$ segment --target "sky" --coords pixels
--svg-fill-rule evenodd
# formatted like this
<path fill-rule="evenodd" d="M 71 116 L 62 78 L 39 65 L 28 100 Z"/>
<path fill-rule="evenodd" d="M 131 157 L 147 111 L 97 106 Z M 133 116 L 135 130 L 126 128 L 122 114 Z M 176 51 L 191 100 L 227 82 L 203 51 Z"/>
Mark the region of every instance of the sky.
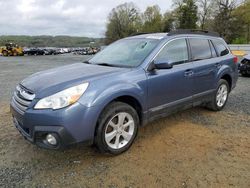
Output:
<path fill-rule="evenodd" d="M 0 0 L 0 35 L 67 35 L 76 36 L 99 37 L 103 37 L 105 33 L 107 18 L 108 15 L 111 10 L 118 5 L 127 2 L 134 2 L 141 11 L 145 10 L 147 6 L 151 6 L 157 4 L 160 6 L 162 13 L 170 9 L 172 4 L 171 0 L 132 0 L 128 1 L 124 0 Z"/>

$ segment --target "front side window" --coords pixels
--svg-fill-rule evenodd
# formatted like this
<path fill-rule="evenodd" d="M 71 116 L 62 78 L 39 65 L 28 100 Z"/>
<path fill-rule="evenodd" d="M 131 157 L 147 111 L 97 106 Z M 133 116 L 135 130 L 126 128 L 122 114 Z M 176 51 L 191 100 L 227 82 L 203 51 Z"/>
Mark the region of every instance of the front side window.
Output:
<path fill-rule="evenodd" d="M 143 61 L 150 53 L 156 46 L 160 41 L 161 40 L 153 39 L 149 39 L 145 38 L 141 39 L 137 38 L 138 39 L 130 39 L 120 40 L 110 45 L 103 50 L 98 53 L 91 59 L 88 61 L 92 64 L 104 64 L 112 66 L 123 67 L 135 67 L 141 64 Z"/>
<path fill-rule="evenodd" d="M 165 61 L 170 63 L 174 65 L 179 64 L 180 64 L 184 63 L 188 61 L 188 53 L 186 39 L 176 39 L 176 40 L 169 42 L 161 51 L 155 59 L 155 62 L 163 62 Z"/>
<path fill-rule="evenodd" d="M 211 51 L 210 47 L 209 42 L 207 39 L 191 38 L 190 40 L 189 38 L 190 45 L 192 56 L 192 60 L 195 61 L 206 59 L 208 59 L 212 57 Z"/>
<path fill-rule="evenodd" d="M 213 43 L 217 51 L 219 56 L 224 56 L 230 53 L 229 52 L 229 51 L 223 43 L 222 41 L 218 40 L 212 40 Z"/>

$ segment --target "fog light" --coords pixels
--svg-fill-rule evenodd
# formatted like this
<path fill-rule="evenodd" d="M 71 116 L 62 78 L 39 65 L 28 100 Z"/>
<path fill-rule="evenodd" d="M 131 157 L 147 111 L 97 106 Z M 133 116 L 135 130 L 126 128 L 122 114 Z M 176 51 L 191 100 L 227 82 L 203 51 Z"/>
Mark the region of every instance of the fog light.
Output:
<path fill-rule="evenodd" d="M 52 134 L 47 134 L 46 139 L 46 141 L 50 144 L 54 146 L 57 145 L 57 141 L 56 137 Z"/>

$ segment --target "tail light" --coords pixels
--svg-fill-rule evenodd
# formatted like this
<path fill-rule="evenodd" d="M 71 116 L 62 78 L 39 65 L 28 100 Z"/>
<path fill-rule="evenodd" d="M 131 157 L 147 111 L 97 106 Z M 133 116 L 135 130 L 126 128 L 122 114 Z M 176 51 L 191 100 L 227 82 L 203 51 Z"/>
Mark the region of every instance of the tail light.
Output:
<path fill-rule="evenodd" d="M 233 59 L 233 61 L 236 65 L 238 62 L 238 57 L 236 55 Z"/>

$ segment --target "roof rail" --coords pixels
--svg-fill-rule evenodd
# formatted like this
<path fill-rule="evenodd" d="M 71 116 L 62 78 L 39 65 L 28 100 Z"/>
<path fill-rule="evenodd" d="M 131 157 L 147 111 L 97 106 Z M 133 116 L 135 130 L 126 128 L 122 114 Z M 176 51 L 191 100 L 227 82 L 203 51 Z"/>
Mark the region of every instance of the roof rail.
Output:
<path fill-rule="evenodd" d="M 205 35 L 217 37 L 220 37 L 219 33 L 205 30 L 188 29 L 187 29 L 179 29 L 181 30 L 176 30 L 170 31 L 167 35 L 167 36 L 171 36 L 183 34 L 192 34 Z"/>

